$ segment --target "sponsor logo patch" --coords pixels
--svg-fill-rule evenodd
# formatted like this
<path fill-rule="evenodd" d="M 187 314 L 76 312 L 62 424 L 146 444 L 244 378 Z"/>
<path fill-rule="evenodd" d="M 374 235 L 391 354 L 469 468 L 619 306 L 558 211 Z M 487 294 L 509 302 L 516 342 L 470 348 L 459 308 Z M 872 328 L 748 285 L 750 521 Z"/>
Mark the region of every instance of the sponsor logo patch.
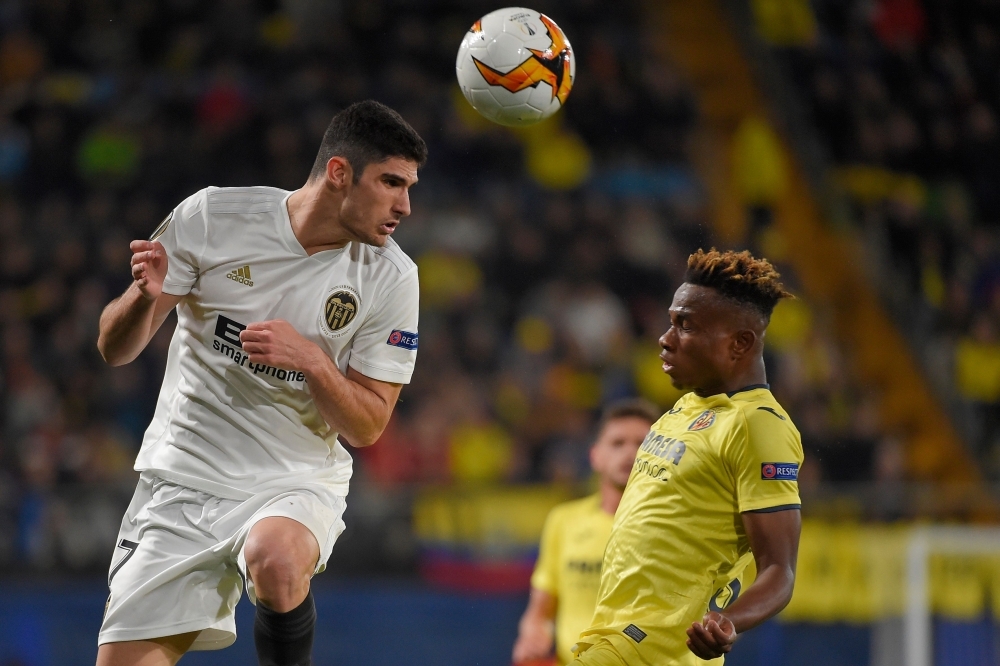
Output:
<path fill-rule="evenodd" d="M 761 470 L 761 479 L 766 480 L 797 481 L 799 465 L 796 463 L 762 463 Z"/>
<path fill-rule="evenodd" d="M 623 633 L 634 640 L 637 643 L 639 643 L 648 635 L 632 623 L 623 629 Z"/>
<path fill-rule="evenodd" d="M 716 411 L 709 409 L 711 410 L 706 410 L 699 415 L 696 420 L 692 422 L 688 428 L 689 431 L 696 431 L 708 428 L 713 425 L 716 419 Z"/>
<path fill-rule="evenodd" d="M 259 363 L 249 362 L 249 355 L 242 350 L 240 333 L 248 327 L 220 314 L 217 318 L 215 330 L 215 338 L 212 345 L 214 350 L 228 357 L 232 362 L 253 372 L 254 375 L 260 375 L 272 377 L 280 381 L 295 382 L 305 382 L 305 376 L 303 372 L 283 369 Z"/>
<path fill-rule="evenodd" d="M 418 334 L 396 329 L 392 331 L 387 340 L 387 345 L 394 346 L 410 350 L 417 350 L 418 346 Z"/>

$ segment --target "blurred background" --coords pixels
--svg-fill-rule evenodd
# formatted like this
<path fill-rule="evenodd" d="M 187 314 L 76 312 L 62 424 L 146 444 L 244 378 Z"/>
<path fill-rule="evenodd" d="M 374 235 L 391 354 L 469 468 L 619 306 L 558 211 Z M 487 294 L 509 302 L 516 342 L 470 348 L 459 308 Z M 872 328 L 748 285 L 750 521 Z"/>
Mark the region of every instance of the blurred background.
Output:
<path fill-rule="evenodd" d="M 659 369 L 657 339 L 668 327 L 667 309 L 690 252 L 700 247 L 749 248 L 774 260 L 797 299 L 779 304 L 768 332 L 766 359 L 771 388 L 802 431 L 807 461 L 800 478 L 805 523 L 795 599 L 778 619 L 745 635 L 726 663 L 907 666 L 1000 664 L 993 617 L 1000 611 L 1000 548 L 989 527 L 1000 515 L 1000 132 L 1000 3 L 995 0 L 617 0 L 540 0 L 531 6 L 558 21 L 576 50 L 578 78 L 564 111 L 540 125 L 515 131 L 490 124 L 468 107 L 454 80 L 454 60 L 463 33 L 495 4 L 438 0 L 5 0 L 0 3 L 0 603 L 0 665 L 93 664 L 113 542 L 137 477 L 131 466 L 159 390 L 173 321 L 169 319 L 136 363 L 112 370 L 96 353 L 97 320 L 104 305 L 130 284 L 128 240 L 146 237 L 176 203 L 202 187 L 267 184 L 293 190 L 304 182 L 330 116 L 353 101 L 374 97 L 396 108 L 427 140 L 431 153 L 396 239 L 420 267 L 422 344 L 415 374 L 379 444 L 357 452 L 345 531 L 317 585 L 320 616 L 316 664 L 507 664 L 545 515 L 554 503 L 589 492 L 587 450 L 600 406 L 615 398 L 641 395 L 667 410 L 679 396 Z M 238 644 L 226 651 L 188 656 L 184 663 L 253 663 L 252 607 L 243 603 Z M 941 537 L 924 530 L 934 522 L 965 525 Z"/>

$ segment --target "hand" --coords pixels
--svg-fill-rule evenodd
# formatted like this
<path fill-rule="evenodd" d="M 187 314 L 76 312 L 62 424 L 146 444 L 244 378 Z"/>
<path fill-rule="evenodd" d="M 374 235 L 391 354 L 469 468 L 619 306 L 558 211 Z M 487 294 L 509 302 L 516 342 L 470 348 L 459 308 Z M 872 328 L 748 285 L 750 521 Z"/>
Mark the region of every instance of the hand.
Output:
<path fill-rule="evenodd" d="M 718 612 L 711 611 L 704 616 L 702 623 L 694 622 L 686 632 L 688 636 L 687 646 L 694 654 L 702 659 L 709 660 L 722 656 L 730 651 L 737 635 L 734 624 L 726 617 Z"/>
<path fill-rule="evenodd" d="M 551 627 L 551 622 L 542 623 L 543 626 L 536 626 L 540 623 L 522 623 L 518 638 L 513 648 L 512 659 L 514 664 L 545 659 L 551 655 L 553 644 L 553 639 Z"/>
<path fill-rule="evenodd" d="M 317 354 L 325 356 L 317 345 L 300 335 L 289 322 L 282 320 L 271 320 L 249 324 L 240 334 L 241 343 L 251 362 L 260 363 L 287 370 L 306 371 L 317 364 Z"/>
<path fill-rule="evenodd" d="M 133 254 L 131 260 L 131 273 L 136 285 L 144 297 L 149 300 L 156 300 L 162 292 L 162 284 L 167 272 L 167 256 L 163 245 L 157 241 L 134 240 L 129 244 Z"/>

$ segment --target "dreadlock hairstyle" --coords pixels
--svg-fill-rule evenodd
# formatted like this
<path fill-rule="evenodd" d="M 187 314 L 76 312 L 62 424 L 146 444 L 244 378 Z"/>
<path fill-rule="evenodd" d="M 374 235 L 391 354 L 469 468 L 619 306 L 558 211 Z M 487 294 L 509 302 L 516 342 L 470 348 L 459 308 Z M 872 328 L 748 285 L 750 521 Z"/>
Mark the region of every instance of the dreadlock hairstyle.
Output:
<path fill-rule="evenodd" d="M 739 252 L 729 251 L 721 252 L 713 248 L 706 253 L 702 248 L 689 256 L 684 281 L 693 284 L 713 288 L 725 296 L 752 307 L 768 321 L 775 306 L 781 299 L 793 297 L 779 281 L 780 275 L 769 261 L 763 258 L 756 258 L 747 250 Z"/>

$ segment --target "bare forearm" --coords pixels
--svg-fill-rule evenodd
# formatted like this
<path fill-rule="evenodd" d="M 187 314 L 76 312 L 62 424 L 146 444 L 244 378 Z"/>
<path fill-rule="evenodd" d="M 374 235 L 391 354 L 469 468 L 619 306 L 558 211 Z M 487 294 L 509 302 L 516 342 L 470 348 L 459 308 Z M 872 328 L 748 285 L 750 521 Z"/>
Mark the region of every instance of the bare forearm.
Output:
<path fill-rule="evenodd" d="M 772 565 L 760 572 L 752 585 L 730 606 L 723 611 L 723 615 L 731 620 L 738 634 L 757 626 L 775 615 L 783 609 L 791 599 L 795 575 L 792 569 L 778 565 Z"/>
<path fill-rule="evenodd" d="M 314 402 L 326 422 L 356 447 L 369 446 L 376 441 L 386 427 L 392 408 L 376 393 L 347 378 L 324 353 L 318 351 L 316 361 L 303 369 Z"/>
<path fill-rule="evenodd" d="M 557 604 L 556 597 L 536 588 L 532 588 L 528 606 L 519 623 L 518 636 L 512 652 L 512 658 L 515 663 L 544 658 L 551 654 L 554 642 L 554 621 Z"/>
<path fill-rule="evenodd" d="M 551 650 L 553 638 L 553 634 L 554 618 L 547 616 L 540 612 L 529 608 L 522 616 L 518 624 L 519 633 L 519 637 L 526 637 L 543 636 L 545 644 L 544 650 L 547 651 Z"/>
<path fill-rule="evenodd" d="M 538 631 L 550 632 L 555 618 L 555 606 L 553 602 L 549 601 L 551 597 L 547 595 L 541 603 L 536 602 L 537 594 L 533 591 L 531 602 L 520 619 L 519 624 L 519 632 L 522 634 Z"/>
<path fill-rule="evenodd" d="M 148 340 L 153 323 L 156 300 L 146 298 L 134 282 L 121 296 L 110 303 L 104 310 L 100 319 L 100 330 L 97 346 L 104 360 L 114 367 L 130 362 L 141 352 Z"/>

